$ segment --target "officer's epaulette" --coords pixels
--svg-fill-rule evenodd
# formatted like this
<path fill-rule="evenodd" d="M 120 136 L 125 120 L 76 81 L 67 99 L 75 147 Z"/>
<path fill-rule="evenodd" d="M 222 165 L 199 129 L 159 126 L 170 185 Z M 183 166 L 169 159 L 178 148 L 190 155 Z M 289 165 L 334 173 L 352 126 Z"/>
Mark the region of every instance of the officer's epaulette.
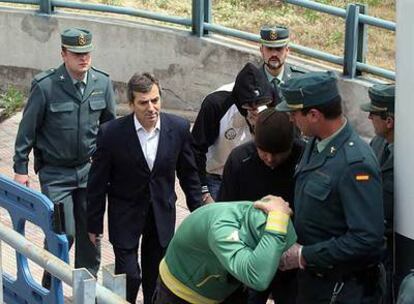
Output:
<path fill-rule="evenodd" d="M 56 69 L 52 68 L 51 69 L 44 71 L 34 76 L 34 81 L 39 82 L 44 79 L 50 76 L 51 75 L 53 75 L 56 71 Z"/>
<path fill-rule="evenodd" d="M 92 66 L 91 69 L 93 69 L 93 70 L 106 76 L 109 77 L 109 74 L 106 72 L 98 69 Z"/>
<path fill-rule="evenodd" d="M 291 72 L 295 73 L 299 73 L 304 74 L 308 72 L 307 70 L 306 72 L 306 70 L 294 65 L 290 65 L 289 67 L 291 71 Z"/>
<path fill-rule="evenodd" d="M 345 142 L 344 146 L 345 156 L 348 163 L 350 164 L 363 161 L 364 158 L 358 145 L 351 139 L 349 141 Z"/>

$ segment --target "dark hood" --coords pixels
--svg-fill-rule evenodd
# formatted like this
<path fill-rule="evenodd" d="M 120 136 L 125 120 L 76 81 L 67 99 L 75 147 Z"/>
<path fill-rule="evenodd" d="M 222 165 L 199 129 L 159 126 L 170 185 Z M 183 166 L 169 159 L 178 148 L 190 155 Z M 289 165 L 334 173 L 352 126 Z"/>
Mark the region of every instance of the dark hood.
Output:
<path fill-rule="evenodd" d="M 276 95 L 271 85 L 262 71 L 255 66 L 255 65 L 251 63 L 247 63 L 243 68 L 238 74 L 232 91 L 232 95 L 234 99 L 236 105 L 239 111 L 243 116 L 247 116 L 247 110 L 242 109 L 242 105 L 247 104 L 254 102 L 259 102 L 271 99 L 273 107 L 276 103 Z"/>

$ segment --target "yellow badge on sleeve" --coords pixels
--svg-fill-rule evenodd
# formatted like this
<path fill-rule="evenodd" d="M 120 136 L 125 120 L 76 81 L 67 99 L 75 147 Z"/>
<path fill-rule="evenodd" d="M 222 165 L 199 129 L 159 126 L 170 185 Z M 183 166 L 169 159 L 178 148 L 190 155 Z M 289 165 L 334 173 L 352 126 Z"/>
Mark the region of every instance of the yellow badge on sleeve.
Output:
<path fill-rule="evenodd" d="M 363 173 L 359 174 L 356 174 L 355 179 L 358 181 L 369 181 L 370 177 L 370 175 Z"/>

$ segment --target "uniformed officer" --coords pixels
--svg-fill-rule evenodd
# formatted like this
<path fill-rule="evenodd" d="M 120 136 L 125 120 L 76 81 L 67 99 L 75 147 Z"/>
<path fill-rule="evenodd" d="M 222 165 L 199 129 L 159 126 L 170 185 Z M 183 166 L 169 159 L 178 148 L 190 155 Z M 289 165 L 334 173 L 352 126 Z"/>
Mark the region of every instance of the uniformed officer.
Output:
<path fill-rule="evenodd" d="M 287 27 L 279 26 L 263 26 L 260 31 L 260 51 L 263 61 L 262 71 L 277 92 L 280 84 L 292 78 L 305 73 L 305 71 L 297 67 L 285 62 L 289 54 L 289 30 Z"/>
<path fill-rule="evenodd" d="M 14 180 L 29 187 L 28 164 L 30 151 L 34 149 L 34 164 L 35 170 L 38 174 L 42 192 L 55 203 L 63 203 L 65 218 L 65 230 L 71 246 L 76 236 L 75 261 L 75 268 L 85 267 L 95 276 L 99 268 L 100 256 L 99 248 L 95 247 L 89 240 L 86 225 L 86 189 L 88 172 L 90 167 L 90 157 L 95 148 L 95 140 L 99 125 L 104 122 L 115 118 L 115 104 L 113 88 L 108 74 L 91 67 L 92 35 L 90 31 L 84 29 L 70 28 L 61 33 L 61 55 L 64 63 L 56 69 L 51 69 L 36 75 L 32 83 L 29 99 L 23 113 L 15 143 L 14 168 L 15 175 Z M 50 284 L 47 279 L 43 281 L 46 287 Z"/>
<path fill-rule="evenodd" d="M 370 144 L 380 164 L 383 184 L 384 215 L 385 219 L 385 233 L 387 244 L 387 252 L 383 262 L 386 270 L 386 284 L 387 282 L 386 294 L 383 303 L 393 303 L 393 281 L 392 277 L 393 271 L 393 220 L 394 198 L 393 150 L 394 142 L 394 115 L 395 93 L 395 85 L 387 84 L 375 85 L 369 88 L 370 103 L 361 105 L 361 110 L 369 113 L 368 117 L 372 122 L 376 135 L 372 140 Z"/>
<path fill-rule="evenodd" d="M 277 105 L 277 110 L 289 112 L 292 120 L 309 140 L 295 174 L 296 179 L 295 192 L 295 226 L 298 236 L 298 243 L 282 259 L 282 269 L 301 268 L 298 274 L 298 294 L 297 303 L 377 303 L 378 262 L 382 253 L 384 226 L 381 179 L 378 163 L 370 147 L 358 136 L 342 113 L 341 100 L 337 86 L 337 80 L 333 72 L 311 72 L 280 85 L 285 101 Z"/>

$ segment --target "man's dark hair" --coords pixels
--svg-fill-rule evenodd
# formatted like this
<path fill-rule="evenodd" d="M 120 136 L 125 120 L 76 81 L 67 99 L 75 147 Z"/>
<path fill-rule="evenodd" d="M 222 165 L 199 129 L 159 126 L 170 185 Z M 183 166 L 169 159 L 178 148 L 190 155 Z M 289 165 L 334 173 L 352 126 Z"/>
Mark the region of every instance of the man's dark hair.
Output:
<path fill-rule="evenodd" d="M 322 113 L 326 119 L 334 119 L 339 117 L 342 113 L 342 109 L 341 98 L 340 96 L 336 96 L 333 100 L 324 104 L 320 105 L 312 106 L 301 110 L 302 114 L 305 115 L 312 109 L 315 109 Z"/>
<path fill-rule="evenodd" d="M 255 125 L 255 143 L 258 148 L 266 152 L 273 153 L 282 153 L 288 151 L 292 148 L 294 136 L 294 127 L 287 114 L 283 112 L 278 112 L 273 108 L 269 108 L 260 113 Z"/>
<path fill-rule="evenodd" d="M 128 82 L 127 89 L 127 96 L 130 103 L 133 103 L 134 99 L 134 92 L 142 93 L 146 93 L 150 92 L 154 84 L 158 87 L 160 95 L 161 97 L 161 88 L 158 79 L 157 79 L 151 74 L 146 72 L 141 74 L 137 73 L 136 73 L 132 76 Z"/>

